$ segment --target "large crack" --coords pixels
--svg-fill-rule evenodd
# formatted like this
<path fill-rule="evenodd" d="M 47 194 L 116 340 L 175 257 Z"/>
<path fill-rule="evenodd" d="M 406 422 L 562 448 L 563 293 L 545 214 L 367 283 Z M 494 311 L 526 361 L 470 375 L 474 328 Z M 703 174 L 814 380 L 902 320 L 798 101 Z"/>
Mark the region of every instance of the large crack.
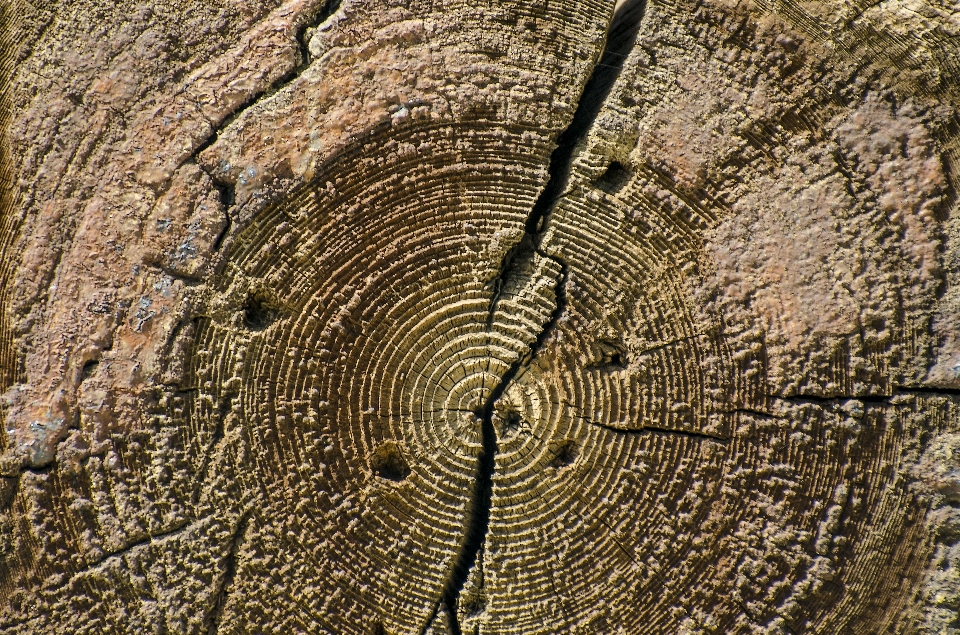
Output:
<path fill-rule="evenodd" d="M 523 236 L 505 255 L 493 284 L 486 325 L 488 332 L 492 329 L 496 312 L 503 292 L 537 256 L 553 261 L 560 267 L 554 288 L 556 307 L 527 351 L 513 363 L 474 414 L 480 419 L 482 447 L 477 457 L 476 474 L 466 512 L 464 538 L 439 598 L 420 633 L 424 635 L 431 627 L 442 608 L 448 614 L 450 635 L 462 635 L 458 612 L 460 594 L 485 542 L 490 518 L 493 482 L 498 441 L 493 419 L 498 401 L 523 368 L 533 361 L 553 332 L 566 309 L 566 285 L 568 278 L 568 266 L 561 257 L 545 252 L 542 248 L 542 241 L 552 212 L 564 194 L 563 189 L 568 182 L 576 147 L 589 131 L 621 71 L 625 60 L 634 45 L 645 7 L 645 0 L 629 0 L 616 10 L 608 28 L 605 48 L 583 89 L 571 122 L 558 137 L 557 146 L 551 155 L 547 183 L 534 205 L 525 223 Z"/>

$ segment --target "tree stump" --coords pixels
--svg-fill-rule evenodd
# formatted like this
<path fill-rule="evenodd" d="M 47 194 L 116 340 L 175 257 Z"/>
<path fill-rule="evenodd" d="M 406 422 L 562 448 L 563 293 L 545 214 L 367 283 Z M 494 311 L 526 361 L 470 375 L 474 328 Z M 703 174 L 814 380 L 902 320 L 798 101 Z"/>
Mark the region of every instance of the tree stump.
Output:
<path fill-rule="evenodd" d="M 960 228 L 956 211 L 960 166 L 960 10 L 939 0 L 868 3 L 714 0 L 369 1 L 305 0 L 29 3 L 16 0 L 0 9 L 0 250 L 0 379 L 4 393 L 0 477 L 0 631 L 10 633 L 354 633 L 366 635 L 616 633 L 960 633 Z"/>

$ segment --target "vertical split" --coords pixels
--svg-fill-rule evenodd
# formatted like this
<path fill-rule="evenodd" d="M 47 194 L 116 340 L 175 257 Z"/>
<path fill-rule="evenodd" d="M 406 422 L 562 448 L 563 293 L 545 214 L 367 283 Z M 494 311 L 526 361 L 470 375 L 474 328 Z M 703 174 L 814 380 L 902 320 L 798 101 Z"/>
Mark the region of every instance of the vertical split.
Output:
<path fill-rule="evenodd" d="M 486 322 L 487 331 L 492 330 L 496 311 L 504 288 L 536 255 L 555 261 L 561 268 L 554 287 L 556 307 L 526 354 L 514 362 L 475 413 L 480 422 L 482 447 L 477 457 L 476 475 L 466 513 L 464 538 L 440 597 L 421 631 L 422 635 L 428 631 L 442 608 L 446 609 L 450 622 L 450 635 L 462 635 L 458 614 L 460 596 L 468 576 L 484 546 L 490 519 L 493 482 L 498 441 L 493 421 L 496 405 L 518 373 L 534 359 L 556 327 L 566 308 L 565 289 L 569 274 L 567 263 L 561 257 L 547 253 L 542 248 L 542 241 L 552 213 L 569 179 L 575 149 L 590 129 L 621 71 L 625 60 L 634 45 L 645 7 L 645 0 L 629 0 L 616 10 L 608 30 L 605 49 L 586 84 L 570 124 L 558 137 L 557 146 L 551 155 L 548 182 L 533 206 L 525 224 L 524 236 L 504 255 L 497 277 L 492 283 L 493 289 Z"/>

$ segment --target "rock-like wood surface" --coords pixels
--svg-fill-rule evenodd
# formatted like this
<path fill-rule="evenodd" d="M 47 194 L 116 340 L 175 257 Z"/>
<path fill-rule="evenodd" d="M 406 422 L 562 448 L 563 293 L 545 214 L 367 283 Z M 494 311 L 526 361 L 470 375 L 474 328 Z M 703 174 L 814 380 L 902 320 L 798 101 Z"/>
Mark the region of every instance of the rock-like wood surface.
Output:
<path fill-rule="evenodd" d="M 937 0 L 874 3 L 656 0 L 434 1 L 311 0 L 27 3 L 0 6 L 0 249 L 0 378 L 4 392 L 0 471 L 0 632 L 19 633 L 355 633 L 368 635 L 607 633 L 958 633 L 960 626 L 960 241 L 957 223 L 960 8 Z"/>

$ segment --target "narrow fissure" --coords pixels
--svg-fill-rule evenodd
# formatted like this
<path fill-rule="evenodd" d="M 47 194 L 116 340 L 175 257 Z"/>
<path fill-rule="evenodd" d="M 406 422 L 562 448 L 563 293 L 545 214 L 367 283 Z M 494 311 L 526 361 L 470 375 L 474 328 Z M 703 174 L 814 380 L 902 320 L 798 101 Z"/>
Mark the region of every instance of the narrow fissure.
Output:
<path fill-rule="evenodd" d="M 296 38 L 299 45 L 301 58 L 298 66 L 293 72 L 293 76 L 287 80 L 292 79 L 298 75 L 308 66 L 312 59 L 309 49 L 308 32 L 317 28 L 322 25 L 339 10 L 342 0 L 328 0 L 321 7 L 316 15 L 305 21 L 311 24 L 301 28 L 298 32 Z"/>
<path fill-rule="evenodd" d="M 276 93 L 298 77 L 306 68 L 309 64 L 310 59 L 308 47 L 305 37 L 308 30 L 316 29 L 328 20 L 339 8 L 342 0 L 327 0 L 321 7 L 315 16 L 304 19 L 305 24 L 298 29 L 295 38 L 300 59 L 296 65 L 286 73 L 274 81 L 270 86 L 259 92 L 254 93 L 247 99 L 238 105 L 230 114 L 223 118 L 206 139 L 198 145 L 191 155 L 193 159 L 217 141 L 220 131 L 227 127 L 245 111 L 259 101 Z"/>
<path fill-rule="evenodd" d="M 460 594 L 485 542 L 491 509 L 493 479 L 498 442 L 493 419 L 497 402 L 522 369 L 535 358 L 555 329 L 567 306 L 565 289 L 569 274 L 567 263 L 562 258 L 546 253 L 540 246 L 551 214 L 568 179 L 576 146 L 587 134 L 621 71 L 624 61 L 634 45 L 645 7 L 645 0 L 629 0 L 615 12 L 608 29 L 606 47 L 585 86 L 570 124 L 558 137 L 557 146 L 551 155 L 547 183 L 534 205 L 525 223 L 525 234 L 504 256 L 497 276 L 492 283 L 493 287 L 486 324 L 487 331 L 492 329 L 496 310 L 504 290 L 522 265 L 532 262 L 535 255 L 552 260 L 561 267 L 554 287 L 556 307 L 526 354 L 514 362 L 475 413 L 480 420 L 482 447 L 477 457 L 476 475 L 466 513 L 464 538 L 440 597 L 421 631 L 423 635 L 429 630 L 441 608 L 445 607 L 449 616 L 451 635 L 462 635 L 458 614 Z"/>
<path fill-rule="evenodd" d="M 143 546 L 152 542 L 175 534 L 183 530 L 190 524 L 190 520 L 182 520 L 161 531 L 150 534 L 117 550 L 101 556 L 92 562 L 88 563 L 81 569 L 75 572 L 73 575 L 78 575 L 94 569 L 108 560 L 116 558 L 124 555 L 139 547 Z M 46 469 L 51 470 L 52 466 Z M 38 470 L 31 470 L 30 471 L 35 472 Z"/>
<path fill-rule="evenodd" d="M 226 237 L 229 233 L 232 227 L 232 218 L 229 212 L 235 201 L 235 185 L 227 183 L 218 183 L 214 180 L 214 187 L 218 192 L 223 210 L 225 220 L 225 224 L 215 239 L 212 247 L 213 251 L 219 251 Z M 209 175 L 213 181 L 212 175 Z"/>
<path fill-rule="evenodd" d="M 246 532 L 251 511 L 247 510 L 242 514 L 233 533 L 230 538 L 230 548 L 225 560 L 225 569 L 218 593 L 207 620 L 208 625 L 207 630 L 208 635 L 214 635 L 218 632 L 229 591 L 237 572 L 237 561 L 239 553 L 240 544 Z"/>
<path fill-rule="evenodd" d="M 315 16 L 306 18 L 304 26 L 298 29 L 295 38 L 299 53 L 299 61 L 291 70 L 279 78 L 265 90 L 253 94 L 223 119 L 195 149 L 187 160 L 195 162 L 197 157 L 205 150 L 216 142 L 221 131 L 227 127 L 246 110 L 261 100 L 276 93 L 299 76 L 308 67 L 311 60 L 308 43 L 306 36 L 309 31 L 317 28 L 326 22 L 340 7 L 342 0 L 328 0 L 320 7 Z M 212 174 L 204 170 L 214 183 L 214 188 L 218 191 L 226 218 L 226 225 L 216 238 L 213 247 L 214 251 L 218 251 L 233 224 L 228 210 L 235 204 L 235 184 L 218 179 Z"/>
<path fill-rule="evenodd" d="M 912 396 L 935 395 L 953 397 L 960 397 L 960 389 L 939 387 L 911 386 L 893 386 L 892 394 L 887 396 L 881 395 L 836 395 L 832 396 L 800 395 L 783 396 L 779 395 L 767 395 L 768 399 L 799 404 L 805 403 L 834 404 L 840 401 L 855 400 L 868 405 L 891 405 L 893 399 L 899 396 Z"/>
<path fill-rule="evenodd" d="M 736 408 L 731 410 L 721 411 L 725 414 L 734 414 L 736 413 L 750 415 L 755 417 L 767 419 L 776 417 L 773 413 L 759 409 L 749 408 Z"/>
<path fill-rule="evenodd" d="M 846 395 L 827 396 L 805 395 L 782 396 L 774 395 L 768 395 L 768 398 L 777 401 L 799 404 L 806 403 L 829 404 L 834 404 L 840 401 L 849 400 L 856 400 L 866 404 L 889 404 L 893 395 L 889 396 L 867 395 L 858 396 Z"/>
<path fill-rule="evenodd" d="M 196 471 L 197 479 L 191 499 L 194 506 L 198 504 L 202 494 L 202 490 L 210 464 L 214 456 L 217 447 L 225 437 L 226 425 L 226 419 L 238 394 L 229 392 L 222 396 L 217 411 L 217 418 L 216 423 L 199 469 Z"/>
<path fill-rule="evenodd" d="M 535 250 L 532 233 L 526 232 L 519 242 L 512 246 L 503 257 L 497 276 L 493 282 L 493 289 L 486 322 L 486 329 L 489 333 L 492 328 L 495 314 L 505 286 L 509 284 L 517 271 L 523 268 L 524 263 L 531 261 Z"/>
<path fill-rule="evenodd" d="M 729 437 L 699 431 L 670 428 L 655 426 L 645 426 L 638 428 L 619 428 L 606 424 L 590 422 L 593 426 L 621 434 L 647 434 L 651 433 L 686 437 L 723 443 L 730 441 Z"/>
<path fill-rule="evenodd" d="M 960 397 L 960 389 L 914 387 L 896 386 L 892 395 L 888 396 L 867 395 L 863 396 L 849 395 L 826 396 L 804 395 L 785 396 L 773 395 L 766 395 L 767 399 L 794 404 L 838 405 L 841 401 L 858 401 L 865 405 L 884 406 L 894 405 L 892 400 L 898 396 L 909 395 L 913 396 L 934 395 L 953 397 Z M 729 437 L 681 429 L 645 426 L 640 428 L 621 428 L 594 422 L 589 422 L 594 426 L 623 434 L 653 433 L 683 436 L 721 442 L 730 441 Z M 763 418 L 776 418 L 776 414 L 763 410 L 751 408 L 738 408 L 724 412 L 729 414 L 741 413 Z"/>
<path fill-rule="evenodd" d="M 914 395 L 921 395 L 928 394 L 946 396 L 960 396 L 960 389 L 935 387 L 913 386 L 896 386 L 894 396 L 899 394 Z"/>

